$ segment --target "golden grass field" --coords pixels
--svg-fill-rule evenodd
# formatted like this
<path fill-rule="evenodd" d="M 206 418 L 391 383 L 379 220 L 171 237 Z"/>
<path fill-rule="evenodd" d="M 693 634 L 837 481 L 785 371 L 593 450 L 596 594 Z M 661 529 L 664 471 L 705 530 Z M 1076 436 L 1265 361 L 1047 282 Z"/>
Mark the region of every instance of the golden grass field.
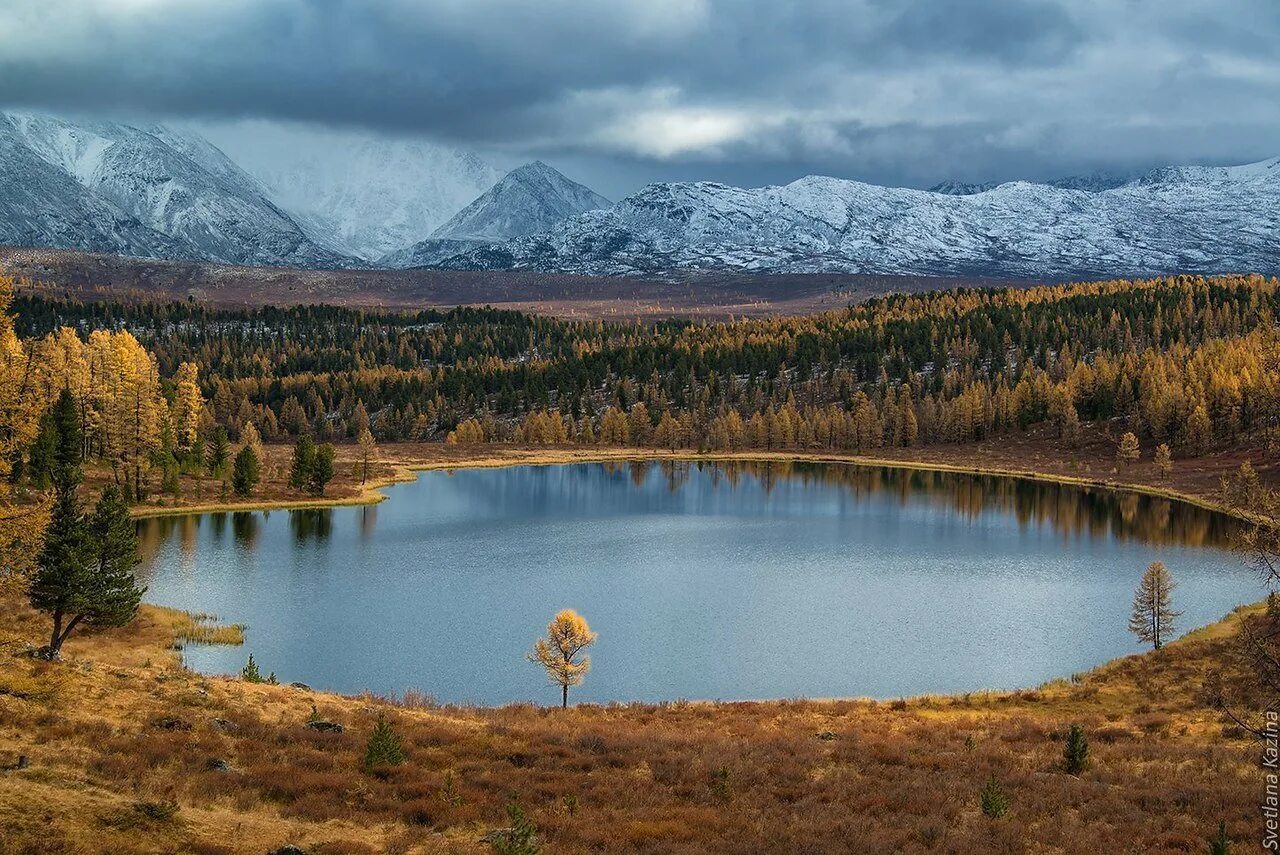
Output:
<path fill-rule="evenodd" d="M 544 853 L 825 853 L 829 852 L 1092 853 L 1206 852 L 1208 839 L 1224 821 L 1236 854 L 1256 851 L 1261 838 L 1259 746 L 1207 703 L 1206 680 L 1232 661 L 1237 614 L 1153 653 L 1122 658 L 1095 670 L 1021 692 L 914 698 L 890 703 L 858 700 L 591 705 L 562 710 L 521 705 L 498 708 L 437 707 L 419 700 L 352 697 L 196 675 L 182 668 L 173 647 L 185 637 L 235 642 L 235 630 L 147 605 L 129 628 L 72 638 L 59 665 L 20 656 L 24 643 L 40 644 L 48 621 L 28 608 L 18 586 L 8 585 L 0 600 L 0 853 L 264 853 L 291 843 L 313 853 L 477 853 L 494 851 L 484 836 L 507 825 L 505 804 L 515 797 L 533 821 Z M 903 458 L 905 463 L 1121 482 L 1213 502 L 1213 486 L 1240 463 L 1229 455 L 1178 468 L 1170 484 L 1160 484 L 1142 463 L 1117 474 L 1101 451 L 1049 466 L 1033 437 L 1024 443 L 932 450 Z M 392 446 L 383 450 L 377 482 L 394 481 L 412 468 L 658 456 L 653 451 Z M 362 769 L 366 742 L 378 715 L 387 715 L 404 744 L 407 763 L 376 775 Z M 1064 737 L 1071 723 L 1084 725 L 1092 750 L 1092 766 L 1077 778 L 1059 768 Z M 375 498 L 351 476 L 349 452 L 343 448 L 332 499 L 348 502 Z M 1011 801 L 1007 815 L 991 820 L 979 808 L 979 791 L 995 775 Z M 343 733 L 321 732 L 306 726 L 312 716 L 343 725 Z M 297 503 L 271 482 L 259 501 Z M 279 467 L 289 451 L 277 445 L 268 456 Z"/>

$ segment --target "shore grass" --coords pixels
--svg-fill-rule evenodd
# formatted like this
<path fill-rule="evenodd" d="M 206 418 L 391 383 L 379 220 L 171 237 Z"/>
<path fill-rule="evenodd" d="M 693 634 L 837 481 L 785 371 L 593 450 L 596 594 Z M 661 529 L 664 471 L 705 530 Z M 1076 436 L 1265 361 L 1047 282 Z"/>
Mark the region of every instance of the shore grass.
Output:
<path fill-rule="evenodd" d="M 163 606 L 149 606 L 157 620 L 167 622 L 173 634 L 175 646 L 188 643 L 238 646 L 244 643 L 246 626 L 242 624 L 221 624 L 216 615 L 201 612 L 197 613 Z"/>

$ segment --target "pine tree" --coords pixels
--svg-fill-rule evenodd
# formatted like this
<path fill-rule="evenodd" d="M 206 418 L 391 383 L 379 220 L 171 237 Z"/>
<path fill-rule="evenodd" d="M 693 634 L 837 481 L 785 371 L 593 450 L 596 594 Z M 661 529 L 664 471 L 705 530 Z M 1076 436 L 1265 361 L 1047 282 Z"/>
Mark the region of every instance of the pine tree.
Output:
<path fill-rule="evenodd" d="M 37 435 L 28 452 L 27 478 L 33 489 L 46 490 L 52 485 L 58 441 L 58 430 L 54 420 L 54 414 L 52 408 L 41 416 Z"/>
<path fill-rule="evenodd" d="M 980 792 L 980 806 L 983 814 L 992 819 L 997 819 L 1001 817 L 1009 810 L 1009 800 L 1002 786 L 997 778 L 993 774 L 984 785 Z"/>
<path fill-rule="evenodd" d="M 492 845 L 496 855 L 540 855 L 541 850 L 536 841 L 537 826 L 530 820 L 514 798 L 508 804 L 506 808 L 510 827 L 494 838 Z"/>
<path fill-rule="evenodd" d="M 246 664 L 242 669 L 241 676 L 246 682 L 255 683 L 261 683 L 265 681 L 262 676 L 253 654 L 250 653 Z"/>
<path fill-rule="evenodd" d="M 1159 649 L 1174 631 L 1174 619 L 1183 614 L 1172 609 L 1171 594 L 1176 586 L 1169 572 L 1161 562 L 1157 561 L 1152 563 L 1144 573 L 1133 600 L 1133 608 L 1128 628 L 1143 642 L 1151 643 L 1154 649 Z"/>
<path fill-rule="evenodd" d="M 334 475 L 334 447 L 327 442 L 316 447 L 312 464 L 308 486 L 309 491 L 316 496 L 323 496 L 327 485 Z"/>
<path fill-rule="evenodd" d="M 260 480 L 260 463 L 253 446 L 246 444 L 237 454 L 233 465 L 232 484 L 236 496 L 246 497 L 252 494 L 253 490 Z"/>
<path fill-rule="evenodd" d="M 225 475 L 230 456 L 230 447 L 226 428 L 217 425 L 208 439 L 206 445 L 206 470 L 210 477 L 220 478 Z"/>
<path fill-rule="evenodd" d="M 308 489 L 311 483 L 316 460 L 316 447 L 314 441 L 309 435 L 304 433 L 298 437 L 294 448 L 291 466 L 289 485 L 295 489 Z"/>
<path fill-rule="evenodd" d="M 1161 480 L 1167 481 L 1171 475 L 1173 467 L 1172 462 L 1171 450 L 1168 444 L 1162 443 L 1156 448 L 1153 459 L 1157 471 Z"/>
<path fill-rule="evenodd" d="M 406 760 L 400 737 L 394 733 L 385 715 L 380 715 L 368 741 L 365 759 L 365 769 L 370 771 L 402 764 Z"/>
<path fill-rule="evenodd" d="M 1082 727 L 1077 724 L 1072 724 L 1068 733 L 1063 752 L 1064 769 L 1068 774 L 1079 775 L 1087 768 L 1089 761 L 1089 746 Z"/>
<path fill-rule="evenodd" d="M 90 619 L 97 626 L 121 626 L 133 620 L 145 588 L 137 586 L 134 570 L 140 561 L 136 527 L 120 489 L 110 485 L 103 492 L 89 521 L 96 562 L 96 604 Z"/>
<path fill-rule="evenodd" d="M 77 469 L 75 474 L 64 472 L 57 486 L 53 510 L 29 593 L 33 607 L 51 614 L 53 621 L 50 644 L 45 652 L 48 658 L 56 660 L 66 639 L 82 622 L 104 627 L 125 625 L 134 618 L 144 589 L 137 586 L 133 571 L 139 560 L 136 533 L 120 488 L 113 485 L 105 489 L 91 518 L 85 516 L 76 494 L 79 478 Z"/>

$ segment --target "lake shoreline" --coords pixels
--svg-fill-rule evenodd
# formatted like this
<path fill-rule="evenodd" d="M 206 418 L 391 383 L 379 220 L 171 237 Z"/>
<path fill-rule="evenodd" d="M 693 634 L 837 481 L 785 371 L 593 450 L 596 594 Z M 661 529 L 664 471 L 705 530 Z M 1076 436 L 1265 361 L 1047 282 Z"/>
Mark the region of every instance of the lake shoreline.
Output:
<path fill-rule="evenodd" d="M 135 506 L 130 513 L 136 519 L 176 515 L 279 510 L 297 510 L 376 505 L 389 498 L 382 488 L 415 480 L 420 472 L 462 469 L 487 469 L 521 466 L 548 466 L 587 463 L 700 463 L 704 462 L 777 463 L 806 463 L 887 468 L 1004 478 L 1137 494 L 1175 501 L 1246 521 L 1253 521 L 1247 513 L 1227 505 L 1211 494 L 1193 493 L 1163 485 L 1111 478 L 1094 478 L 1040 470 L 987 465 L 977 461 L 948 461 L 789 451 L 722 451 L 699 453 L 691 450 L 669 451 L 639 447 L 598 448 L 588 447 L 533 448 L 514 446 L 477 446 L 474 453 L 439 456 L 448 447 L 426 442 L 420 448 L 438 447 L 417 459 L 383 460 L 378 464 L 391 470 L 369 478 L 354 495 L 311 498 L 302 497 L 264 500 L 225 501 L 177 506 Z"/>

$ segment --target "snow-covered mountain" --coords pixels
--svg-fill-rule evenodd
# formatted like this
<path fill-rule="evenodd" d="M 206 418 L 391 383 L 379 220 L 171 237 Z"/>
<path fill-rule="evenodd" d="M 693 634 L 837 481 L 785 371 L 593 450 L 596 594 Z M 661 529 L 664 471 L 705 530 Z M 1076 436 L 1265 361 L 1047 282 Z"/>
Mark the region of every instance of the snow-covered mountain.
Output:
<path fill-rule="evenodd" d="M 594 274 L 623 274 L 697 268 L 746 271 L 947 274 L 1045 278 L 1183 271 L 1280 271 L 1280 157 L 1244 166 L 1159 169 L 1118 187 L 1096 192 L 1015 181 L 970 195 L 954 195 L 813 176 L 782 186 L 747 189 L 712 183 L 652 184 L 606 210 L 589 212 L 566 220 L 546 232 L 471 251 L 442 263 L 453 268 L 521 268 Z"/>
<path fill-rule="evenodd" d="M 1138 176 L 1138 174 L 1127 174 L 1104 170 L 1096 170 L 1088 174 L 1067 176 L 1043 182 L 1035 182 L 1062 189 L 1071 189 L 1092 192 L 1100 192 L 1121 186 Z M 951 180 L 947 180 L 931 186 L 928 191 L 950 195 L 973 195 L 994 189 L 1002 183 L 997 181 L 974 183 Z"/>
<path fill-rule="evenodd" d="M 394 267 L 430 266 L 473 246 L 479 248 L 484 245 L 533 234 L 552 228 L 567 217 L 611 206 L 611 202 L 583 185 L 575 182 L 541 161 L 534 161 L 512 171 L 438 228 L 425 240 L 384 257 L 381 263 Z"/>
<path fill-rule="evenodd" d="M 370 261 L 420 240 L 503 177 L 501 172 L 474 154 L 442 145 L 410 140 L 378 139 L 354 133 L 272 125 L 259 127 L 207 130 L 240 166 L 267 188 L 273 200 L 291 214 L 314 240 Z"/>
<path fill-rule="evenodd" d="M 951 195 L 972 195 L 988 191 L 998 186 L 1000 182 L 983 182 L 975 183 L 952 180 L 946 180 L 928 188 L 929 192 Z"/>
<path fill-rule="evenodd" d="M 40 115 L 0 113 L 0 243 L 86 249 L 142 256 L 207 260 L 244 264 L 314 266 L 343 266 L 349 259 L 309 240 L 297 223 L 265 197 L 256 183 L 206 141 L 164 128 L 141 129 L 129 125 L 98 121 L 80 122 Z"/>

